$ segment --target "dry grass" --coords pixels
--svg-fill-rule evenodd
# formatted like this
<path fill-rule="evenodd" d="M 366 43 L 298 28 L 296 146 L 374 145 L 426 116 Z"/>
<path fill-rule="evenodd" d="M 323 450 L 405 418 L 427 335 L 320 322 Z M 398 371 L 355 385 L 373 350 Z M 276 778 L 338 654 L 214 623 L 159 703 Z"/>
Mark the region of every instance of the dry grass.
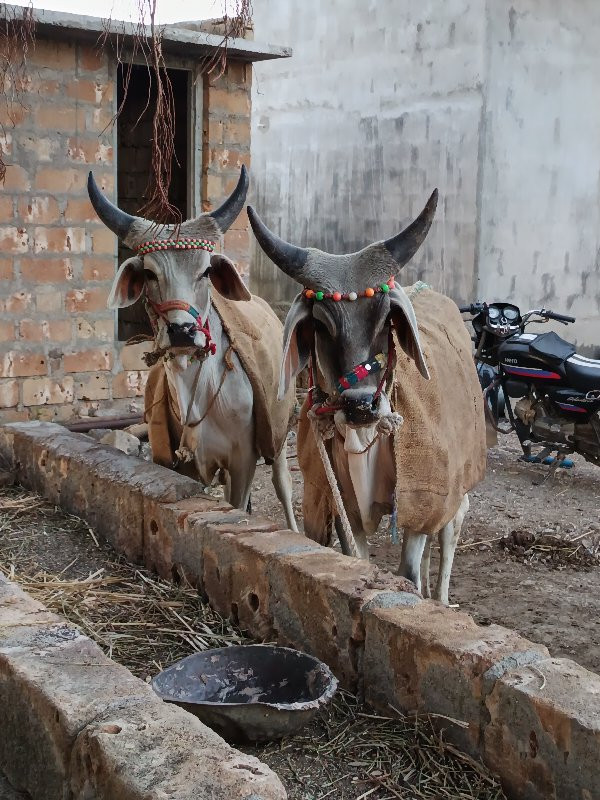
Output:
<path fill-rule="evenodd" d="M 144 679 L 194 651 L 245 641 L 243 634 L 205 605 L 193 589 L 164 582 L 145 570 L 123 561 L 101 542 L 85 522 L 58 509 L 33 494 L 17 488 L 0 490 L 0 571 L 53 611 L 61 614 L 89 635 L 107 654 Z M 453 748 L 431 718 L 408 717 L 389 711 L 393 717 L 379 716 L 348 693 L 340 691 L 326 710 L 298 736 L 260 748 L 244 748 L 268 764 L 279 774 L 287 789 L 289 800 L 397 800 L 504 800 L 503 791 L 482 765 Z M 438 718 L 434 721 L 448 727 L 459 723 Z"/>

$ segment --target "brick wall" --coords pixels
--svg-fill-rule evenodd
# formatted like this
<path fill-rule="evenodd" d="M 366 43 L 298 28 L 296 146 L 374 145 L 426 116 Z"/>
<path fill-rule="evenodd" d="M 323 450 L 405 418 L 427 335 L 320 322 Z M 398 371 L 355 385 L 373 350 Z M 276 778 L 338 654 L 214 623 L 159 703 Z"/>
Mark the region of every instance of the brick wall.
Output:
<path fill-rule="evenodd" d="M 250 124 L 252 64 L 231 61 L 223 75 L 212 82 L 205 80 L 203 108 L 204 118 L 202 189 L 203 210 L 211 210 L 218 201 L 232 191 L 237 182 L 241 165 L 250 166 Z M 224 251 L 236 264 L 241 274 L 247 279 L 249 271 L 249 239 L 247 215 L 242 212 L 224 238 Z"/>
<path fill-rule="evenodd" d="M 14 127 L 0 103 L 0 120 L 5 127 L 0 143 L 8 166 L 5 184 L 0 187 L 0 422 L 27 419 L 64 420 L 99 409 L 120 412 L 141 409 L 147 368 L 140 359 L 144 346 L 124 347 L 116 341 L 116 320 L 106 303 L 116 267 L 116 239 L 98 220 L 87 198 L 86 177 L 91 166 L 99 185 L 114 199 L 116 168 L 113 156 L 113 131 L 109 126 L 115 107 L 115 88 L 108 56 L 97 54 L 93 46 L 65 41 L 39 40 L 29 58 L 30 76 L 24 109 L 19 107 Z M 202 203 L 209 210 L 233 188 L 241 163 L 249 164 L 250 124 L 250 66 L 233 62 L 213 86 L 204 87 Z M 248 269 L 248 226 L 241 219 L 226 236 L 225 248 L 245 275 Z"/>

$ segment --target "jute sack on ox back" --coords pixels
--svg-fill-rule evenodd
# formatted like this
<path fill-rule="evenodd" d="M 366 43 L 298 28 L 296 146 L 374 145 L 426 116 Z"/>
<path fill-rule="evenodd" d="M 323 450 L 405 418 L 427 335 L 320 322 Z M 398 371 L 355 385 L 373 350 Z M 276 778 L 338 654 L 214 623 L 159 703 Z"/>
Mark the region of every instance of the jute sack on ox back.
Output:
<path fill-rule="evenodd" d="M 486 463 L 486 437 L 482 395 L 472 356 L 471 341 L 456 305 L 452 300 L 427 288 L 413 293 L 411 287 L 404 289 L 412 302 L 417 319 L 422 348 L 431 378 L 428 382 L 420 374 L 413 360 L 408 357 L 395 340 L 397 361 L 394 373 L 390 398 L 392 409 L 402 415 L 404 422 L 394 436 L 396 471 L 396 501 L 399 526 L 417 532 L 435 533 L 454 517 L 464 494 L 484 478 Z M 307 534 L 325 544 L 333 511 L 332 500 L 309 420 L 306 402 L 301 411 L 298 435 L 298 458 L 304 481 L 303 509 Z"/>
<path fill-rule="evenodd" d="M 230 301 L 213 291 L 212 302 L 221 320 L 224 330 L 252 385 L 254 404 L 255 443 L 258 454 L 268 462 L 273 460 L 280 452 L 287 435 L 288 425 L 295 403 L 295 394 L 293 386 L 282 401 L 277 401 L 277 394 L 281 355 L 282 327 L 280 321 L 265 301 L 254 295 L 250 301 Z M 145 392 L 145 413 L 154 462 L 171 468 L 175 460 L 175 451 L 179 446 L 182 431 L 177 402 L 168 384 L 163 363 L 159 361 L 150 371 Z M 189 464 L 179 470 L 195 477 L 193 466 Z"/>

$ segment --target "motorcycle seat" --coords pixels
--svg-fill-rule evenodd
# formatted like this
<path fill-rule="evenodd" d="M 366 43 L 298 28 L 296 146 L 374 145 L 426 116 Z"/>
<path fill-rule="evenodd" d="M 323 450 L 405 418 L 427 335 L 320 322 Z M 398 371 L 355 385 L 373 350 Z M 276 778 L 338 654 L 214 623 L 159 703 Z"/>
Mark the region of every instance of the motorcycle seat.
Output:
<path fill-rule="evenodd" d="M 561 364 L 576 352 L 576 348 L 570 343 L 563 339 L 554 332 L 549 332 L 537 336 L 529 346 L 529 350 L 536 355 L 543 357 L 546 361 L 556 366 Z"/>
<path fill-rule="evenodd" d="M 577 354 L 574 354 L 565 361 L 565 368 L 567 378 L 574 388 L 582 392 L 597 391 L 600 393 L 600 360 L 591 359 Z"/>

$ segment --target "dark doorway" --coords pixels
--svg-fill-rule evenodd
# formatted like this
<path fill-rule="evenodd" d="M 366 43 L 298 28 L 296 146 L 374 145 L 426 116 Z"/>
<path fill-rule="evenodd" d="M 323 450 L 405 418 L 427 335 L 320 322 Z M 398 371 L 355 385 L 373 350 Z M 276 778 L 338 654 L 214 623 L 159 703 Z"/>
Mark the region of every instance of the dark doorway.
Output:
<path fill-rule="evenodd" d="M 148 67 L 135 65 L 132 70 L 125 104 L 117 122 L 117 167 L 118 177 L 117 198 L 119 207 L 131 214 L 137 214 L 143 203 L 151 164 L 152 115 L 156 100 L 156 85 Z M 175 148 L 177 163 L 172 164 L 172 180 L 169 195 L 170 202 L 180 210 L 184 219 L 188 217 L 188 186 L 189 174 L 187 166 L 189 147 L 189 86 L 190 74 L 188 70 L 169 69 L 168 73 L 173 87 L 175 102 Z M 124 341 L 141 334 L 153 334 L 141 299 L 133 305 L 118 312 L 118 340 Z M 117 100 L 120 108 L 124 93 L 124 80 L 129 66 L 118 65 Z M 120 243 L 118 252 L 119 264 L 134 253 Z"/>

